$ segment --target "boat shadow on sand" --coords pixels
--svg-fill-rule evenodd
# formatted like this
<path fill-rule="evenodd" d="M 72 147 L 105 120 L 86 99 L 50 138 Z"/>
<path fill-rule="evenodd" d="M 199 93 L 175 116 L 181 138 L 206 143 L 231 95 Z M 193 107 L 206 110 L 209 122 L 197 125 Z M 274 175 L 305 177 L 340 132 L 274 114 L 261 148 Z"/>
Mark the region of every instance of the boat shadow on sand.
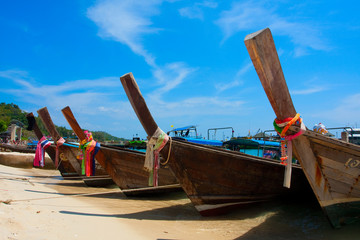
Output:
<path fill-rule="evenodd" d="M 329 224 L 316 200 L 312 199 L 305 202 L 288 202 L 281 200 L 256 204 L 238 209 L 229 214 L 213 217 L 204 217 L 200 216 L 191 203 L 180 204 L 128 213 L 114 214 L 81 212 L 79 211 L 71 211 L 63 210 L 58 213 L 82 216 L 96 217 L 119 218 L 138 220 L 169 221 L 200 221 L 204 222 L 223 221 L 230 221 L 234 224 L 238 224 L 241 229 L 242 224 L 247 225 L 250 223 L 258 222 L 259 224 L 248 231 L 244 234 L 235 239 L 247 240 L 250 239 L 357 239 L 360 235 L 360 224 L 356 224 L 338 229 L 333 229 Z M 156 197 L 149 202 L 149 209 L 152 205 L 151 201 L 162 201 L 167 198 Z M 118 198 L 117 194 L 108 194 L 102 197 Z M 136 198 L 139 200 L 144 200 L 144 198 Z M 118 203 L 121 210 L 121 203 Z M 132 201 L 135 199 L 127 199 Z"/>
<path fill-rule="evenodd" d="M 334 229 L 329 223 L 317 202 L 313 202 L 299 203 L 295 204 L 291 203 L 286 203 L 279 206 L 273 206 L 271 211 L 276 211 L 273 215 L 257 226 L 252 228 L 244 234 L 236 239 L 239 240 L 245 240 L 260 239 L 264 240 L 271 239 L 318 239 L 335 240 L 340 239 L 351 240 L 359 239 L 360 235 L 360 222 L 351 225 L 345 226 L 340 229 Z"/>

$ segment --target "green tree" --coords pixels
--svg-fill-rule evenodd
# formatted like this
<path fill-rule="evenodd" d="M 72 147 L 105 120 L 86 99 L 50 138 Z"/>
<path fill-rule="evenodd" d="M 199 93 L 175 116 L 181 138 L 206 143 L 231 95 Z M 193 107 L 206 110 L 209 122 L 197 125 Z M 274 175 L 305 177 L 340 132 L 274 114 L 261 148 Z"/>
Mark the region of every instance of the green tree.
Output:
<path fill-rule="evenodd" d="M 0 120 L 0 132 L 2 132 L 6 131 L 8 127 L 7 126 L 7 125 L 4 120 Z"/>

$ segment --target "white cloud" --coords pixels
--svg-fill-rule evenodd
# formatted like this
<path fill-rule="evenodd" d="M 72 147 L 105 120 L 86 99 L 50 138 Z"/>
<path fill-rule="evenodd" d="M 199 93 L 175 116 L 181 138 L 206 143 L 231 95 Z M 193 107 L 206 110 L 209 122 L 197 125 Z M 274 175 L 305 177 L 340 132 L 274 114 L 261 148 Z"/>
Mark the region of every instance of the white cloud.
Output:
<path fill-rule="evenodd" d="M 218 4 L 216 2 L 210 1 L 204 1 L 202 2 L 197 2 L 192 5 L 192 6 L 179 9 L 179 14 L 183 17 L 185 17 L 191 19 L 197 19 L 204 20 L 204 15 L 203 8 L 217 8 Z"/>
<path fill-rule="evenodd" d="M 233 4 L 230 10 L 221 12 L 219 19 L 215 23 L 220 27 L 224 34 L 223 43 L 229 38 L 238 32 L 243 31 L 250 31 L 259 30 L 268 27 L 271 29 L 273 34 L 277 35 L 288 36 L 295 45 L 295 49 L 294 56 L 306 55 L 309 49 L 328 51 L 331 47 L 321 38 L 321 33 L 314 24 L 302 22 L 297 22 L 286 17 L 281 16 L 276 12 L 276 8 L 272 6 L 270 7 L 264 4 L 267 2 L 257 1 L 248 1 L 246 2 L 237 2 Z"/>
<path fill-rule="evenodd" d="M 216 84 L 215 87 L 219 92 L 226 91 L 224 90 L 230 89 L 232 88 L 240 85 L 240 82 L 238 80 L 234 80 L 234 81 L 226 83 Z"/>
<path fill-rule="evenodd" d="M 198 19 L 203 20 L 203 10 L 196 6 L 191 6 L 193 7 L 186 7 L 179 9 L 179 14 L 183 17 L 185 17 L 191 19 Z"/>
<path fill-rule="evenodd" d="M 195 71 L 197 69 L 186 66 L 186 64 L 181 62 L 176 62 L 178 63 L 173 63 L 165 65 L 163 68 L 158 68 L 153 70 L 153 74 L 156 79 L 158 84 L 163 86 L 156 90 L 151 94 L 154 96 L 159 96 L 164 93 L 168 92 L 180 85 L 188 75 Z"/>
<path fill-rule="evenodd" d="M 356 122 L 360 119 L 360 93 L 357 93 L 344 98 L 342 101 L 339 101 L 338 105 L 333 108 L 332 108 L 325 110 L 314 109 L 314 113 L 312 115 L 313 117 L 317 117 L 320 119 L 325 119 L 329 121 L 331 125 L 345 125 L 352 124 Z"/>
<path fill-rule="evenodd" d="M 107 0 L 103 1 L 100 1 L 95 5 L 87 10 L 87 16 L 99 26 L 99 35 L 102 37 L 109 37 L 126 45 L 135 53 L 144 57 L 146 62 L 151 66 L 156 66 L 154 57 L 147 51 L 143 45 L 143 36 L 147 34 L 153 34 L 158 33 L 161 29 L 154 27 L 150 17 L 160 14 L 159 7 L 163 1 L 161 0 L 134 1 L 128 0 L 118 1 Z"/>
<path fill-rule="evenodd" d="M 192 97 L 176 102 L 155 100 L 151 98 L 149 99 L 148 104 L 149 108 L 153 110 L 154 115 L 164 118 L 170 116 L 171 118 L 176 117 L 194 117 L 196 112 L 196 117 L 203 116 L 214 116 L 233 115 L 237 115 L 239 110 L 245 105 L 245 102 L 239 100 L 222 98 L 218 97 Z"/>
<path fill-rule="evenodd" d="M 36 82 L 31 79 L 25 71 L 8 70 L 0 72 L 0 77 L 8 79 L 12 81 L 17 85 L 16 88 L 0 90 L 2 92 L 11 94 L 16 96 L 20 99 L 24 99 L 26 102 L 31 103 L 35 106 L 40 107 L 44 105 L 59 110 L 68 105 L 73 107 L 77 110 L 92 115 L 97 113 L 92 110 L 97 108 L 101 109 L 101 106 L 107 106 L 108 109 L 112 107 L 117 108 L 110 99 L 112 95 L 119 95 L 118 91 L 122 89 L 119 79 L 115 77 L 108 77 L 91 80 L 79 80 L 64 82 L 57 85 L 43 85 Z M 115 104 L 120 104 L 117 100 Z"/>
<path fill-rule="evenodd" d="M 35 112 L 40 108 L 47 106 L 55 124 L 62 126 L 68 126 L 60 110 L 66 106 L 70 106 L 81 127 L 86 129 L 106 131 L 117 136 L 130 136 L 131 134 L 144 132 L 125 94 L 117 77 L 112 77 L 90 80 L 79 80 L 63 82 L 57 85 L 44 85 L 34 81 L 26 72 L 22 71 L 9 70 L 0 72 L 0 78 L 5 78 L 15 83 L 16 86 L 11 89 L 0 89 L 0 92 L 7 93 L 17 97 L 18 101 L 33 105 L 27 110 Z M 145 93 L 148 106 L 156 118 L 160 118 L 159 123 L 160 125 L 164 124 L 164 119 L 176 117 L 184 118 L 203 116 L 215 116 L 234 115 L 238 114 L 239 109 L 244 109 L 245 103 L 237 99 L 216 97 L 192 97 L 183 99 L 175 102 L 170 99 L 164 102 L 156 92 Z M 165 85 L 157 91 L 167 92 L 181 84 L 184 78 L 194 70 L 185 66 L 182 62 L 167 65 L 163 72 L 154 73 L 154 76 L 158 74 L 159 84 Z"/>
<path fill-rule="evenodd" d="M 160 95 L 169 91 L 175 88 L 182 83 L 187 76 L 196 70 L 194 68 L 189 67 L 184 63 L 178 62 L 168 63 L 163 66 L 156 65 L 155 58 L 145 47 L 143 41 L 145 35 L 158 33 L 162 30 L 154 26 L 151 20 L 151 18 L 161 13 L 160 12 L 159 8 L 164 1 L 160 0 L 142 1 L 130 1 L 132 0 L 118 1 L 107 0 L 105 1 L 101 1 L 94 6 L 88 9 L 87 16 L 98 25 L 101 37 L 109 37 L 126 45 L 136 54 L 143 56 L 147 64 L 151 67 L 154 77 L 159 85 L 164 85 L 159 87 L 155 92 L 157 97 L 161 97 Z M 210 2 L 208 3 L 203 4 L 211 6 Z"/>
<path fill-rule="evenodd" d="M 246 64 L 246 65 L 239 69 L 235 75 L 234 80 L 230 82 L 224 82 L 215 84 L 215 88 L 220 92 L 222 92 L 226 90 L 243 84 L 243 82 L 241 79 L 242 75 L 246 73 L 251 69 L 252 69 L 253 65 L 250 61 L 249 63 Z"/>
<path fill-rule="evenodd" d="M 308 88 L 309 89 L 295 90 L 289 92 L 293 95 L 305 95 L 321 92 L 327 90 L 327 89 L 323 87 L 315 86 L 316 87 Z"/>

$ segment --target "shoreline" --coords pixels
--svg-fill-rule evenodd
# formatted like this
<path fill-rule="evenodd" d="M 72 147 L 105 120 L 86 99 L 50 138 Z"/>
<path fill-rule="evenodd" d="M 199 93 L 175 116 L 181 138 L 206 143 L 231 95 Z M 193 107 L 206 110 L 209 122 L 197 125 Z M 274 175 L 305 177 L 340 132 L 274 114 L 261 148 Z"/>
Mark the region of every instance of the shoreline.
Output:
<path fill-rule="evenodd" d="M 354 224 L 338 229 L 332 229 L 316 202 L 309 202 L 289 203 L 282 201 L 269 202 L 245 207 L 227 215 L 215 217 L 201 217 L 184 193 L 175 193 L 165 194 L 148 198 L 127 198 L 117 187 L 103 188 L 87 187 L 81 180 L 64 180 L 56 170 L 31 169 L 22 169 L 0 165 L 0 233 L 1 239 L 100 239 L 109 238 L 132 239 L 259 239 L 358 239 L 360 235 L 360 224 Z"/>

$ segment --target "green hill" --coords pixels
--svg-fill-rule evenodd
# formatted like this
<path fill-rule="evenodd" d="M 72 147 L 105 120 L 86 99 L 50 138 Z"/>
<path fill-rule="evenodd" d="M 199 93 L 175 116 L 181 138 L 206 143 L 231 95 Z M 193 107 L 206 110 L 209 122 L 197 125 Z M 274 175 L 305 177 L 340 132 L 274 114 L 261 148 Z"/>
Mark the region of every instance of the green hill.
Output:
<path fill-rule="evenodd" d="M 23 111 L 17 105 L 12 103 L 8 104 L 4 103 L 0 103 L 0 133 L 6 131 L 11 122 L 11 121 L 15 120 L 19 121 L 24 124 L 23 135 L 23 139 L 35 138 L 35 134 L 31 131 L 24 130 L 28 127 L 27 117 L 26 119 L 27 112 Z M 126 139 L 116 137 L 102 131 L 91 131 L 95 140 L 103 142 L 106 141 L 121 141 Z M 73 131 L 61 126 L 57 126 L 55 125 L 58 132 L 63 137 L 73 138 L 74 136 Z M 37 123 L 40 129 L 45 135 L 49 134 L 39 117 L 35 117 Z"/>

